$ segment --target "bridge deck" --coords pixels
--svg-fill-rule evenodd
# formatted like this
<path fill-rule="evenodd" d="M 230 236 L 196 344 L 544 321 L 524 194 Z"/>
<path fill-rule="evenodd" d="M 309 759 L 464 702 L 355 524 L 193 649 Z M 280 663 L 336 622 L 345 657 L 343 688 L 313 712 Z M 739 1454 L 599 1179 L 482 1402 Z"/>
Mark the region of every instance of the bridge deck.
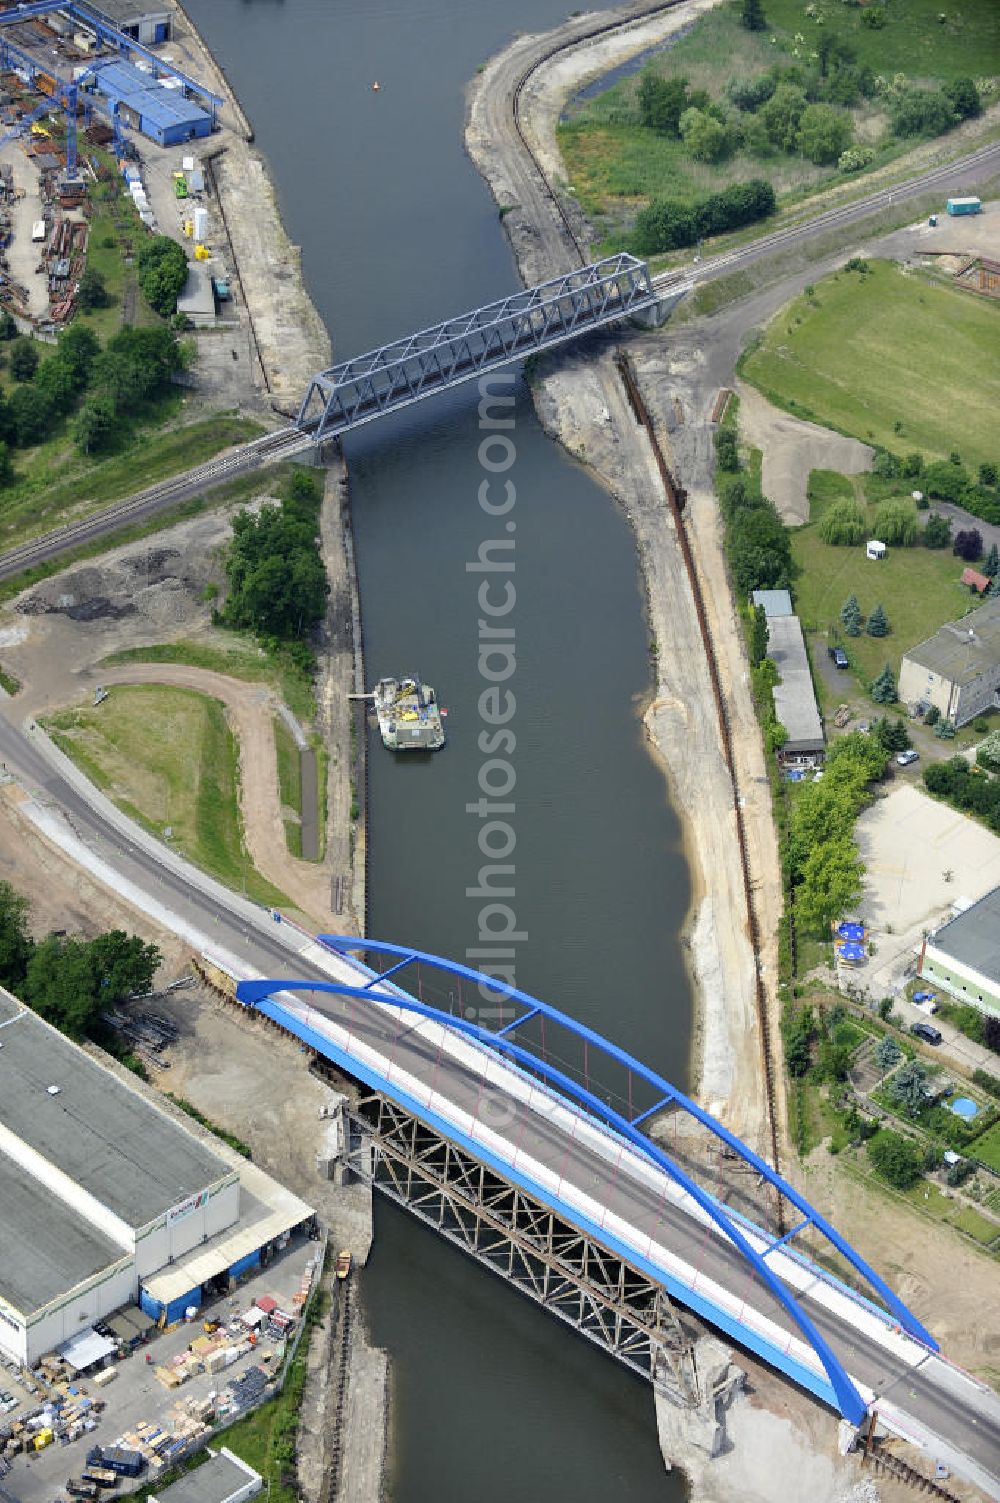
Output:
<path fill-rule="evenodd" d="M 318 442 L 490 371 L 543 351 L 655 304 L 657 300 L 645 263 L 624 252 L 448 320 L 318 373 L 312 380 L 299 410 L 298 425 Z"/>
<path fill-rule="evenodd" d="M 261 1005 L 264 1011 L 346 1069 L 454 1139 L 660 1281 L 672 1295 L 826 1401 L 835 1403 L 824 1369 L 782 1307 L 690 1197 L 629 1144 L 481 1046 L 436 1024 L 384 1006 L 313 994 L 285 993 Z M 867 1397 L 877 1396 L 879 1410 L 903 1434 L 941 1437 L 938 1455 L 958 1447 L 972 1459 L 979 1482 L 1000 1497 L 1000 1402 L 919 1343 L 900 1333 L 887 1317 L 802 1258 L 782 1248 L 769 1257 Z M 350 962 L 319 952 L 320 969 L 358 984 L 358 972 Z M 981 1416 L 969 1423 L 970 1404 Z M 758 1248 L 770 1240 L 760 1232 Z"/>

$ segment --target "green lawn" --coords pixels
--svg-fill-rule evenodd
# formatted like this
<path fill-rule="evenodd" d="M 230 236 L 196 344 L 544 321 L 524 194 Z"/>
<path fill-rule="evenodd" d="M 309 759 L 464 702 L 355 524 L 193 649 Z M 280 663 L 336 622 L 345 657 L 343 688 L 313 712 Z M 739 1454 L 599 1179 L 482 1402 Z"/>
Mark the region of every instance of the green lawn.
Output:
<path fill-rule="evenodd" d="M 284 701 L 299 719 L 310 720 L 316 711 L 311 680 L 281 652 L 268 652 L 247 635 L 219 630 L 212 642 L 183 641 L 126 649 L 111 654 L 101 661 L 111 665 L 133 662 L 174 662 L 202 668 L 251 682 L 265 682 L 273 685 L 281 694 Z"/>
<path fill-rule="evenodd" d="M 959 618 L 973 605 L 968 590 L 959 583 L 962 564 L 947 550 L 930 550 L 921 546 L 890 548 L 881 562 L 867 560 L 863 545 L 836 548 L 822 541 L 815 518 L 823 509 L 812 507 L 810 524 L 791 532 L 793 558 L 798 571 L 795 581 L 796 608 L 814 653 L 826 653 L 829 633 L 836 631 L 855 671 L 865 684 L 876 676 L 887 661 L 897 675 L 901 656 L 910 647 L 929 636 L 944 622 Z M 840 608 L 852 593 L 856 596 L 865 619 L 879 602 L 884 606 L 891 628 L 887 638 L 871 638 L 864 632 L 857 638 L 844 637 L 839 622 Z"/>
<path fill-rule="evenodd" d="M 1000 339 L 1000 307 L 884 262 L 873 261 L 868 275 L 842 271 L 816 284 L 813 297 L 802 296 L 783 308 L 768 325 L 762 343 L 742 360 L 740 373 L 778 406 L 899 454 L 919 449 L 927 458 L 945 458 L 956 449 L 970 467 L 999 457 L 995 415 L 1000 401 L 1000 364 L 995 357 Z"/>
<path fill-rule="evenodd" d="M 808 64 L 820 35 L 833 33 L 853 49 L 860 63 L 889 78 L 899 72 L 921 82 L 1000 73 L 1000 30 L 996 25 L 995 0 L 970 0 L 947 11 L 943 25 L 941 0 L 911 0 L 886 7 L 887 24 L 877 32 L 861 24 L 862 9 L 822 0 L 808 11 L 802 0 L 765 0 L 768 31 L 751 34 L 740 25 L 738 4 L 719 5 L 645 64 L 664 77 L 685 76 L 692 89 L 706 89 L 715 102 L 724 100 L 726 85 L 733 76 L 757 77 L 776 64 Z M 612 228 L 616 244 L 639 204 L 651 197 L 666 196 L 686 201 L 748 177 L 766 176 L 781 196 L 794 197 L 845 177 L 829 167 L 815 167 L 799 155 L 779 154 L 762 159 L 741 151 L 717 166 L 695 163 L 681 142 L 661 137 L 639 124 L 636 95 L 640 74 L 634 74 L 570 109 L 558 133 L 569 180 L 598 230 Z M 876 143 L 883 135 L 884 121 L 878 101 L 865 101 L 854 111 L 858 137 Z M 908 148 L 889 141 L 880 151 L 874 166 Z"/>
<path fill-rule="evenodd" d="M 299 749 L 286 724 L 281 718 L 274 718 L 273 725 L 281 806 L 292 810 L 300 819 L 283 818 L 286 842 L 289 850 L 294 856 L 302 857 L 301 813 L 302 809 L 302 784 L 301 761 Z"/>
<path fill-rule="evenodd" d="M 988 1246 L 1000 1237 L 1000 1223 L 983 1215 L 971 1207 L 964 1207 L 952 1220 L 952 1225 L 984 1246 Z"/>
<path fill-rule="evenodd" d="M 970 1155 L 982 1160 L 986 1164 L 1000 1172 L 1000 1123 L 996 1123 L 993 1127 L 969 1145 L 968 1151 Z"/>
<path fill-rule="evenodd" d="M 288 905 L 288 899 L 257 873 L 246 853 L 239 809 L 238 749 L 220 702 L 194 691 L 163 686 L 116 686 L 102 705 L 59 712 L 48 723 L 60 747 L 127 812 L 165 839 L 169 828 L 171 844 L 227 885 L 269 905 Z"/>
<path fill-rule="evenodd" d="M 260 424 L 231 415 L 218 414 L 183 426 L 151 427 L 137 434 L 125 450 L 99 460 L 89 460 L 78 454 L 65 432 L 30 451 L 14 453 L 16 480 L 0 494 L 0 549 L 8 549 L 71 518 L 76 519 L 169 476 L 204 462 L 231 445 L 246 442 L 264 433 Z M 159 410 L 160 422 L 178 414 L 183 400 L 179 394 Z"/>

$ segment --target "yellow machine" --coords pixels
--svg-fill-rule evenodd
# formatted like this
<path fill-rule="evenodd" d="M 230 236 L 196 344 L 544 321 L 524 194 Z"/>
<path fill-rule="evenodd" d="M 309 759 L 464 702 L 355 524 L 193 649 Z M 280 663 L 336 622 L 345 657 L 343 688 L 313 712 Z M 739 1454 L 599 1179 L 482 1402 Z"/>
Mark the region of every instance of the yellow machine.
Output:
<path fill-rule="evenodd" d="M 203 244 L 199 243 L 195 245 L 194 255 L 196 260 L 205 261 L 211 259 L 211 253 Z"/>

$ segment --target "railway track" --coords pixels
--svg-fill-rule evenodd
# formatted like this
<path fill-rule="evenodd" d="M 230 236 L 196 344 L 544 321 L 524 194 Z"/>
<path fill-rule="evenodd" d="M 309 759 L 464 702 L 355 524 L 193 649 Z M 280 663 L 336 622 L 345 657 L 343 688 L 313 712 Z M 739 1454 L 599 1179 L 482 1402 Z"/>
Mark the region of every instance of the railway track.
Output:
<path fill-rule="evenodd" d="M 267 435 L 182 474 L 171 477 L 85 518 L 72 522 L 8 551 L 0 557 L 0 581 L 12 578 L 37 565 L 114 531 L 129 523 L 152 517 L 178 503 L 244 473 L 293 454 L 310 442 L 308 435 L 291 426 Z"/>

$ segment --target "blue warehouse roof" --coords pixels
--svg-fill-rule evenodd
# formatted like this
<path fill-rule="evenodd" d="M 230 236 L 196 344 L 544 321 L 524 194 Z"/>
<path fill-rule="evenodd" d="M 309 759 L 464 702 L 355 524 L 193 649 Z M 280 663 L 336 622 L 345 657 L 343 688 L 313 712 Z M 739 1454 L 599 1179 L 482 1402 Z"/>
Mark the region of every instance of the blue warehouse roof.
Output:
<path fill-rule="evenodd" d="M 123 103 L 141 117 L 161 127 L 191 126 L 211 122 L 208 113 L 179 90 L 166 89 L 149 74 L 129 63 L 111 62 L 101 68 L 96 77 L 96 90 L 113 101 Z"/>

